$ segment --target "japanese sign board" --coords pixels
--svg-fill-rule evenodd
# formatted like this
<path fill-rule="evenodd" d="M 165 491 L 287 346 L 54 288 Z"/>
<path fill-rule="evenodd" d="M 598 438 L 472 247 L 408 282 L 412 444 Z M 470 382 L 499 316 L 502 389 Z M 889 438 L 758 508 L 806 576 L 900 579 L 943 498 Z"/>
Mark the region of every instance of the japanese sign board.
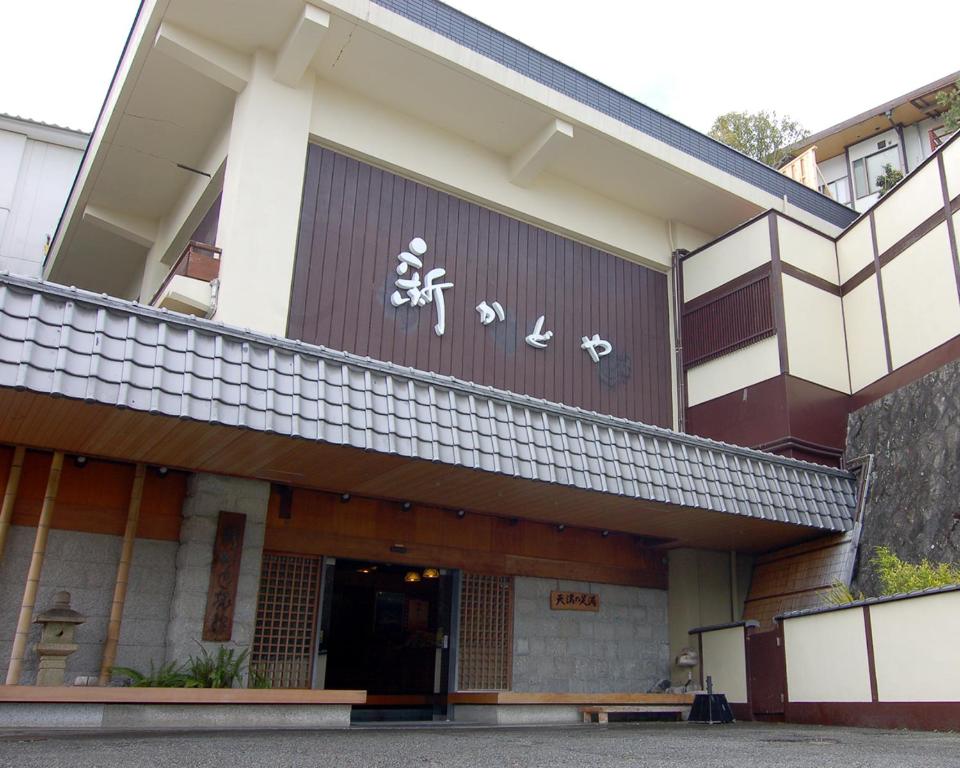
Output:
<path fill-rule="evenodd" d="M 550 592 L 550 608 L 553 610 L 564 610 L 598 612 L 600 605 L 599 595 L 595 593 L 590 593 L 567 591 L 555 591 Z"/>
<path fill-rule="evenodd" d="M 207 601 L 202 636 L 203 641 L 227 642 L 231 640 L 233 622 L 244 537 L 246 515 L 222 511 L 219 514 L 216 537 L 214 542 Z"/>

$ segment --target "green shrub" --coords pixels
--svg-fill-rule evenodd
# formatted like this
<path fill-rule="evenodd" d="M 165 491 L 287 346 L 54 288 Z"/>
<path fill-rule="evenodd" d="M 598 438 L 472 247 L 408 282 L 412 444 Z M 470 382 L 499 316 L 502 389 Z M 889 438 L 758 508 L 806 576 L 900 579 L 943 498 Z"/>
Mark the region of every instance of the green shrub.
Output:
<path fill-rule="evenodd" d="M 191 656 L 185 665 L 184 669 L 187 679 L 186 687 L 207 688 L 232 688 L 237 686 L 242 680 L 245 662 L 249 652 L 245 649 L 238 653 L 236 649 L 220 646 L 214 654 L 210 654 L 205 648 L 200 646 L 200 656 Z"/>
<path fill-rule="evenodd" d="M 168 687 L 181 688 L 187 686 L 187 679 L 182 666 L 174 661 L 156 668 L 151 660 L 149 672 L 145 674 L 129 667 L 113 667 L 111 671 L 114 676 L 129 678 L 133 687 Z"/>
<path fill-rule="evenodd" d="M 878 547 L 870 563 L 881 583 L 883 596 L 953 585 L 960 584 L 960 566 L 943 563 L 931 563 L 925 558 L 917 564 L 907 562 L 895 555 L 888 547 Z"/>
<path fill-rule="evenodd" d="M 212 654 L 200 645 L 200 654 L 189 657 L 186 663 L 170 662 L 155 669 L 152 661 L 147 674 L 125 667 L 114 667 L 111 672 L 115 676 L 129 678 L 132 687 L 208 688 L 225 688 L 242 687 L 245 674 L 247 686 L 251 688 L 271 688 L 268 677 L 252 667 L 247 667 L 248 650 L 239 651 L 221 646 Z"/>

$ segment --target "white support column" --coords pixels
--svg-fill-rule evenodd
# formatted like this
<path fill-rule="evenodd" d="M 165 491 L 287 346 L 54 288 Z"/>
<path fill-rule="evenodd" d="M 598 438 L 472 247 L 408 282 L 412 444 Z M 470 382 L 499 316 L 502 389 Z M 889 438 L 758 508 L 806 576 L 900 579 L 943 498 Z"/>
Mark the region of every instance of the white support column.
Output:
<path fill-rule="evenodd" d="M 236 99 L 229 141 L 217 243 L 222 250 L 219 300 L 215 320 L 282 336 L 286 331 L 289 297 L 296 247 L 305 164 L 314 91 L 314 78 L 308 71 L 295 89 L 274 80 L 275 61 L 271 55 L 259 51 L 254 58 L 249 84 Z"/>
<path fill-rule="evenodd" d="M 560 152 L 573 138 L 573 126 L 561 119 L 553 119 L 534 139 L 521 149 L 510 160 L 510 177 L 512 182 L 519 186 L 528 186 L 534 182 L 548 162 Z"/>

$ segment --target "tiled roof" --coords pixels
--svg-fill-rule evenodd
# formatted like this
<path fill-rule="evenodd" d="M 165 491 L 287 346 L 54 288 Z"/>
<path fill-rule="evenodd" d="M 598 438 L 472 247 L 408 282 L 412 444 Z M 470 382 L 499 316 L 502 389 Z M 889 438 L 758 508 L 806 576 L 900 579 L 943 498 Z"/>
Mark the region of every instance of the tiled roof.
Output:
<path fill-rule="evenodd" d="M 781 199 L 786 196 L 791 203 L 843 229 L 857 218 L 857 212 L 749 157 L 635 100 L 469 16 L 436 0 L 371 0 L 376 4 L 405 17 L 512 70 L 598 111 L 622 122 L 673 147 L 774 195 Z"/>
<path fill-rule="evenodd" d="M 639 499 L 837 531 L 849 530 L 855 505 L 856 483 L 850 473 L 698 438 L 324 348 L 255 333 L 107 297 L 10 275 L 0 275 L 0 385 L 175 417 L 297 437 Z"/>

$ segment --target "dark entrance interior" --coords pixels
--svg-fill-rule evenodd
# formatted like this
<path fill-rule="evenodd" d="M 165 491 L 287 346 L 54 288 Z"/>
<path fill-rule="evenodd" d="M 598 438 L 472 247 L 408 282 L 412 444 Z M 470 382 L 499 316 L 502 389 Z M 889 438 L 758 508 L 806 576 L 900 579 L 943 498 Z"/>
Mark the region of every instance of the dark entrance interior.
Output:
<path fill-rule="evenodd" d="M 450 576 L 430 566 L 406 566 L 338 559 L 334 568 L 325 647 L 327 654 L 325 688 L 367 689 L 368 705 L 354 708 L 354 720 L 405 719 L 430 719 L 445 712 L 449 639 Z"/>

